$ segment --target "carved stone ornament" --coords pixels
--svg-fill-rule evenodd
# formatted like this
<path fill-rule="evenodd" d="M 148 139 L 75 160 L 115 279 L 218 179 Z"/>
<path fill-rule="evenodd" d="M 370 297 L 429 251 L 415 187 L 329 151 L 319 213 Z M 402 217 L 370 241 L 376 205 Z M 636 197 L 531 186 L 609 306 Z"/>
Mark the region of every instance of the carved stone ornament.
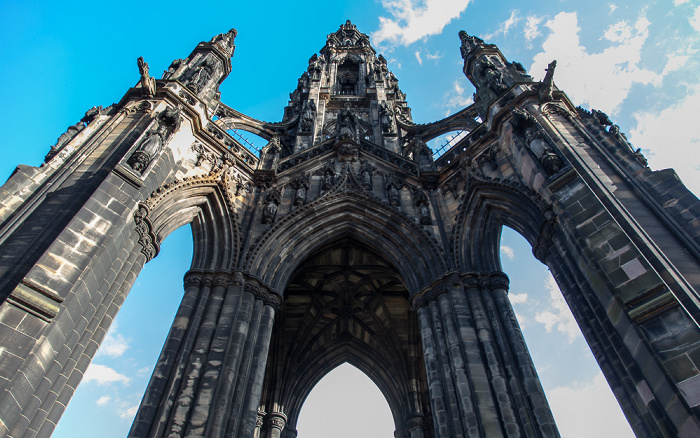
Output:
<path fill-rule="evenodd" d="M 293 205 L 299 206 L 300 205 L 305 205 L 308 189 L 310 185 L 309 178 L 305 173 L 302 173 L 299 178 L 292 183 L 292 187 L 294 188 L 294 194 Z"/>
<path fill-rule="evenodd" d="M 60 135 L 55 145 L 51 146 L 50 150 L 46 156 L 44 160 L 45 164 L 49 161 L 61 151 L 65 145 L 69 142 L 76 136 L 84 129 L 86 125 L 81 121 L 76 124 L 71 126 L 67 128 L 66 132 Z"/>
<path fill-rule="evenodd" d="M 313 99 L 311 99 L 305 102 L 301 112 L 301 115 L 299 125 L 299 130 L 302 132 L 311 132 L 315 121 L 317 108 L 315 103 Z"/>
<path fill-rule="evenodd" d="M 543 263 L 545 263 L 550 254 L 550 249 L 553 244 L 553 238 L 556 232 L 556 226 L 557 220 L 556 216 L 552 210 L 549 209 L 544 212 L 545 219 L 541 225 L 539 233 L 533 246 L 533 255 Z"/>
<path fill-rule="evenodd" d="M 424 191 L 417 189 L 414 192 L 414 202 L 418 216 L 419 223 L 422 225 L 431 225 L 431 218 L 429 206 L 429 201 L 427 196 Z"/>
<path fill-rule="evenodd" d="M 336 174 L 335 169 L 335 160 L 331 159 L 325 164 L 322 170 L 322 179 L 321 186 L 322 190 L 329 190 L 332 186 L 335 181 Z"/>
<path fill-rule="evenodd" d="M 144 60 L 142 56 L 137 59 L 139 70 L 141 76 L 140 83 L 145 97 L 151 97 L 155 96 L 156 90 L 156 83 L 155 79 L 149 75 L 149 68 L 148 64 Z"/>
<path fill-rule="evenodd" d="M 366 160 L 362 159 L 361 162 L 360 167 L 358 171 L 360 183 L 363 188 L 367 190 L 372 190 L 372 178 L 374 170 L 371 164 Z"/>
<path fill-rule="evenodd" d="M 138 243 L 141 247 L 141 251 L 146 257 L 146 262 L 147 262 L 154 258 L 159 253 L 159 245 L 156 238 L 151 221 L 148 216 L 149 210 L 147 206 L 140 203 L 134 215 L 134 222 L 136 226 L 136 231 L 139 236 Z"/>
<path fill-rule="evenodd" d="M 237 35 L 237 29 L 231 29 L 226 33 L 220 34 L 214 37 L 210 42 L 215 43 L 230 57 L 233 55 L 235 48 L 235 39 Z"/>
<path fill-rule="evenodd" d="M 385 101 L 381 101 L 380 108 L 380 117 L 382 132 L 386 134 L 391 134 L 395 133 L 395 121 L 394 112 L 389 104 Z"/>
<path fill-rule="evenodd" d="M 400 201 L 400 186 L 396 180 L 393 176 L 390 176 L 386 186 L 387 195 L 389 204 L 396 207 L 400 206 L 401 202 Z"/>
<path fill-rule="evenodd" d="M 461 41 L 461 45 L 460 49 L 462 58 L 466 59 L 469 53 L 473 50 L 484 45 L 484 41 L 476 36 L 471 36 L 467 34 L 463 29 L 458 33 Z"/>
<path fill-rule="evenodd" d="M 358 160 L 360 147 L 357 143 L 351 140 L 345 140 L 337 143 L 335 148 L 340 162 L 352 162 Z"/>
<path fill-rule="evenodd" d="M 174 108 L 168 108 L 162 112 L 156 117 L 150 130 L 144 135 L 132 154 L 127 161 L 127 164 L 138 173 L 142 174 L 151 162 L 162 150 L 164 145 L 171 134 L 179 128 L 181 121 L 181 110 L 179 106 Z"/>
<path fill-rule="evenodd" d="M 232 284 L 236 286 L 243 286 L 245 282 L 244 276 L 242 272 L 238 271 L 236 271 L 233 275 Z"/>
<path fill-rule="evenodd" d="M 553 78 L 554 73 L 557 63 L 555 59 L 548 65 L 545 76 L 543 80 L 539 85 L 539 99 L 541 103 L 548 102 L 553 100 L 553 95 L 552 95 L 554 87 Z"/>
<path fill-rule="evenodd" d="M 264 199 L 264 204 L 262 222 L 264 224 L 269 224 L 273 223 L 276 215 L 277 210 L 281 201 L 281 195 L 279 189 L 274 186 L 267 190 Z"/>

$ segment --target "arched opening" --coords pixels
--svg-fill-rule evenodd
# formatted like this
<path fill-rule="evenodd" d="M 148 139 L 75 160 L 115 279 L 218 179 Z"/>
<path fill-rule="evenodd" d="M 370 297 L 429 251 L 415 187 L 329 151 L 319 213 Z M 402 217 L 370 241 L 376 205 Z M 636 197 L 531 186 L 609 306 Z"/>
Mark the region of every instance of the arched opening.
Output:
<path fill-rule="evenodd" d="M 358 95 L 358 87 L 360 76 L 360 65 L 354 60 L 350 58 L 346 58 L 338 65 L 337 76 L 339 94 L 344 95 Z"/>
<path fill-rule="evenodd" d="M 160 254 L 143 268 L 93 360 L 52 435 L 56 438 L 66 438 L 96 436 L 108 438 L 122 438 L 127 436 L 140 402 L 150 378 L 183 294 L 182 275 L 189 269 L 193 251 L 192 232 L 189 226 L 182 226 L 170 234 L 162 244 Z"/>
<path fill-rule="evenodd" d="M 317 383 L 305 401 L 297 423 L 297 430 L 300 436 L 307 438 L 324 438 L 330 435 L 336 438 L 369 437 L 386 438 L 392 437 L 395 429 L 388 403 L 379 389 L 363 372 L 348 363 L 344 363 L 333 370 Z M 349 422 L 348 419 L 357 419 Z"/>
<path fill-rule="evenodd" d="M 430 411 L 416 315 L 410 308 L 407 289 L 396 268 L 367 244 L 345 236 L 321 247 L 296 266 L 284 291 L 284 301 L 276 317 L 268 359 L 260 411 L 278 419 L 283 413 L 286 433 L 295 433 L 301 408 L 311 391 L 324 376 L 343 363 L 350 363 L 372 380 L 388 403 L 391 414 L 392 432 L 404 430 L 408 418 L 427 415 Z M 276 437 L 268 421 L 261 421 L 260 437 Z"/>
<path fill-rule="evenodd" d="M 633 433 L 622 412 L 575 320 L 547 267 L 533 257 L 531 246 L 516 230 L 503 226 L 500 243 L 500 261 L 502 269 L 510 278 L 510 299 L 561 435 L 567 437 L 634 437 Z"/>

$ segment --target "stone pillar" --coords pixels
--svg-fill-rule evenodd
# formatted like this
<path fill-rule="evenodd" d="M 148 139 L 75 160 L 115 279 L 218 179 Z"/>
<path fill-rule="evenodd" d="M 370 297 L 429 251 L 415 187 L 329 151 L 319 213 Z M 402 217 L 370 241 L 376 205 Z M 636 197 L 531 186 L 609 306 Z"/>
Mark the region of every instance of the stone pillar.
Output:
<path fill-rule="evenodd" d="M 486 273 L 450 274 L 435 282 L 413 298 L 413 305 L 418 312 L 435 432 L 436 437 L 506 436 L 511 437 L 559 437 L 558 433 L 538 379 L 508 301 L 506 293 L 508 281 L 504 273 Z"/>
<path fill-rule="evenodd" d="M 281 412 L 272 412 L 267 415 L 269 426 L 269 438 L 279 438 L 282 436 L 282 432 L 285 428 L 287 418 L 285 414 Z"/>
<path fill-rule="evenodd" d="M 256 420 L 264 370 L 275 311 L 280 303 L 280 297 L 254 280 L 246 280 L 242 272 L 205 272 L 192 270 L 185 277 L 186 293 L 130 433 L 129 437 L 194 437 L 254 436 L 256 432 Z"/>
<path fill-rule="evenodd" d="M 261 436 L 261 431 L 266 413 L 267 412 L 261 411 L 263 410 L 258 410 L 256 421 L 254 436 L 254 438 L 260 438 Z"/>

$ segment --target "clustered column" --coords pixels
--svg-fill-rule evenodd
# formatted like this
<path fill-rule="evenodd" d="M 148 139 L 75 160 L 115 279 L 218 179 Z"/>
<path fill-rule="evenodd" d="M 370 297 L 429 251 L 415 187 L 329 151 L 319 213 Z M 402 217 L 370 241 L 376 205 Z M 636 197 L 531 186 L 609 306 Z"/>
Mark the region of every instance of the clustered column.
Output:
<path fill-rule="evenodd" d="M 191 270 L 185 277 L 185 294 L 128 437 L 163 437 L 174 438 L 254 436 L 258 406 L 274 317 L 282 299 L 255 279 L 248 278 L 241 272 L 206 272 Z"/>
<path fill-rule="evenodd" d="M 559 437 L 558 432 L 507 295 L 508 279 L 502 272 L 482 273 L 450 274 L 435 282 L 413 298 L 412 303 L 418 314 L 436 437 L 506 436 L 511 437 Z"/>

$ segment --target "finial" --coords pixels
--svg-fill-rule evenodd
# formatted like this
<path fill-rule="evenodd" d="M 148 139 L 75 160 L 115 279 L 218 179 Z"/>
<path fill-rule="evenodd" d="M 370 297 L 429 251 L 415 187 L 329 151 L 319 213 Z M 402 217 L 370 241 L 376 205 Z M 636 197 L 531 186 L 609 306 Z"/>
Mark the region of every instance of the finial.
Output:
<path fill-rule="evenodd" d="M 137 62 L 141 76 L 140 83 L 143 89 L 143 92 L 146 97 L 153 97 L 155 94 L 156 86 L 155 79 L 149 75 L 149 68 L 148 64 L 144 61 L 143 57 L 138 57 Z"/>

